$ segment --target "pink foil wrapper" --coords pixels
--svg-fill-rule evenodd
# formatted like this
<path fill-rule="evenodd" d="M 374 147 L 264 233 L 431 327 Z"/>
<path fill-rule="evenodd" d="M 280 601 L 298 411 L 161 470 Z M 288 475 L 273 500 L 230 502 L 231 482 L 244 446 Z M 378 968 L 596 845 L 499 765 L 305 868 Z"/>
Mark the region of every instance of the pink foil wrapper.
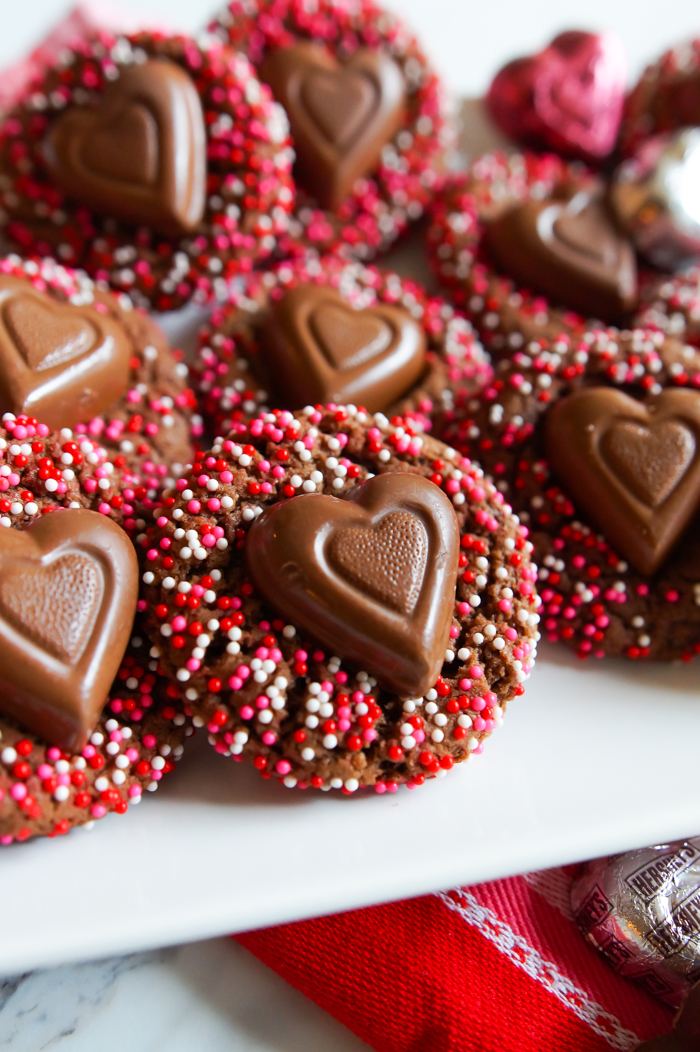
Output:
<path fill-rule="evenodd" d="M 46 69 L 56 65 L 60 60 L 61 53 L 66 49 L 102 30 L 120 33 L 129 33 L 145 28 L 143 19 L 110 0 L 89 0 L 74 7 L 64 19 L 57 23 L 44 40 L 24 59 L 0 72 L 0 112 L 6 112 L 17 102 L 33 79 Z M 166 28 L 162 26 L 149 26 L 149 28 Z"/>
<path fill-rule="evenodd" d="M 650 993 L 674 1007 L 679 1007 L 693 984 L 700 980 L 700 837 L 641 849 L 587 863 L 572 886 L 572 903 L 576 919 L 587 939 L 603 954 L 618 973 L 637 982 Z"/>

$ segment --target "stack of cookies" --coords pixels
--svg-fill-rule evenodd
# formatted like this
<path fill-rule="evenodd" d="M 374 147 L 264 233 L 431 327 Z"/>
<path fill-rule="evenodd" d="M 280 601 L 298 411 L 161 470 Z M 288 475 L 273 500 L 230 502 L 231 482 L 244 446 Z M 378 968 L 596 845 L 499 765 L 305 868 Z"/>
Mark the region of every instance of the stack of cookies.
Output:
<path fill-rule="evenodd" d="M 88 34 L 38 74 L 0 123 L 0 221 L 10 249 L 0 268 L 0 843 L 60 833 L 136 803 L 170 771 L 199 726 L 217 751 L 291 787 L 388 793 L 445 775 L 482 746 L 532 673 L 541 632 L 581 653 L 667 660 L 700 652 L 700 278 L 700 215 L 691 177 L 700 163 L 700 57 L 664 56 L 625 101 L 619 45 L 608 38 L 572 32 L 498 73 L 487 100 L 505 133 L 537 149 L 475 157 L 468 171 L 450 175 L 445 163 L 452 136 L 440 82 L 410 31 L 371 1 L 233 0 L 198 39 L 158 32 Z M 422 218 L 441 297 L 385 268 L 381 258 L 391 243 Z M 192 361 L 170 346 L 151 315 L 192 304 L 211 309 Z"/>

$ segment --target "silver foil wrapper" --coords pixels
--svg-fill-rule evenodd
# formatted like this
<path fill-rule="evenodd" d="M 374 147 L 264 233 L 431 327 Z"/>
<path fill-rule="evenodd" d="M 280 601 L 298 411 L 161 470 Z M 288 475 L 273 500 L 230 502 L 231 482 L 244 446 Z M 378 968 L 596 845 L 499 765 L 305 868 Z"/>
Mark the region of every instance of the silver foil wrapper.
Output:
<path fill-rule="evenodd" d="M 587 939 L 602 953 L 617 972 L 639 983 L 650 993 L 674 1007 L 679 1007 L 693 984 L 700 980 L 700 842 L 698 838 L 641 849 L 587 863 L 572 885 L 572 903 L 576 919 Z"/>
<path fill-rule="evenodd" d="M 654 265 L 664 270 L 673 271 L 700 258 L 700 128 L 684 128 L 670 135 L 658 137 L 647 142 L 635 157 L 623 162 L 614 174 L 610 191 L 611 202 L 620 224 L 632 239 L 639 253 Z"/>

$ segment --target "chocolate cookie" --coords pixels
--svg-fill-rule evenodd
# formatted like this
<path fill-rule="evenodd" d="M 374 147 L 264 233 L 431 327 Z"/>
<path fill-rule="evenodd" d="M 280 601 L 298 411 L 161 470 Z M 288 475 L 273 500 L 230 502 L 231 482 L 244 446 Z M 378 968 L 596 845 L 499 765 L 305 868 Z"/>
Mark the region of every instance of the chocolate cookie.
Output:
<path fill-rule="evenodd" d="M 641 292 L 639 308 L 635 316 L 635 324 L 642 327 L 648 327 L 662 332 L 695 347 L 700 347 L 700 268 L 696 268 L 680 276 L 649 279 L 644 285 Z M 693 360 L 689 355 L 689 362 Z"/>
<path fill-rule="evenodd" d="M 216 442 L 166 497 L 142 544 L 148 634 L 161 651 L 161 665 L 174 682 L 184 686 L 188 706 L 205 721 L 216 750 L 238 758 L 249 757 L 265 777 L 277 777 L 289 786 L 393 791 L 401 782 L 416 786 L 482 749 L 483 740 L 501 720 L 508 700 L 522 693 L 535 657 L 539 602 L 527 533 L 493 485 L 484 481 L 480 468 L 430 436 L 420 436 L 407 420 L 368 414 L 356 408 L 334 406 L 295 414 L 279 410 L 255 418 L 244 432 Z"/>
<path fill-rule="evenodd" d="M 689 659 L 700 647 L 700 351 L 658 332 L 638 329 L 631 331 L 601 330 L 555 341 L 535 340 L 496 367 L 496 380 L 473 400 L 460 424 L 448 432 L 448 438 L 468 456 L 479 457 L 487 473 L 529 529 L 539 567 L 542 623 L 547 637 L 573 646 L 581 656 L 627 655 L 632 658 Z"/>
<path fill-rule="evenodd" d="M 637 267 L 632 243 L 619 231 L 607 203 L 605 185 L 579 164 L 566 163 L 553 154 L 486 154 L 473 164 L 468 174 L 451 180 L 437 200 L 428 239 L 436 275 L 451 291 L 455 302 L 472 318 L 488 349 L 500 354 L 520 349 L 533 339 L 555 340 L 560 336 L 580 335 L 593 327 L 592 318 L 615 324 L 627 319 L 637 304 Z"/>
<path fill-rule="evenodd" d="M 338 248 L 346 258 L 370 259 L 399 235 L 409 222 L 420 217 L 432 195 L 446 135 L 440 85 L 416 41 L 395 16 L 367 0 L 350 6 L 322 0 L 311 9 L 301 0 L 256 0 L 252 3 L 232 0 L 209 29 L 244 52 L 287 112 L 296 155 L 294 174 L 299 198 L 288 236 L 279 241 L 284 255 L 300 254 L 310 247 L 321 254 Z"/>
<path fill-rule="evenodd" d="M 211 39 L 199 43 L 186 37 L 144 33 L 119 38 L 103 32 L 87 43 L 76 43 L 64 60 L 33 85 L 0 126 L 0 200 L 6 232 L 27 254 L 55 256 L 66 264 L 79 266 L 131 296 L 135 303 L 169 311 L 191 300 L 202 303 L 225 294 L 229 277 L 274 251 L 293 203 L 292 160 L 285 118 L 244 58 Z"/>
<path fill-rule="evenodd" d="M 194 394 L 187 386 L 189 371 L 179 351 L 172 351 L 161 330 L 125 294 L 112 295 L 82 273 L 64 267 L 49 259 L 23 261 L 12 255 L 0 260 L 0 413 L 37 418 L 52 429 L 71 428 L 76 435 L 94 438 L 120 454 L 133 473 L 167 473 L 165 465 L 182 465 L 192 459 L 192 437 L 202 434 L 201 418 L 194 414 Z"/>
<path fill-rule="evenodd" d="M 642 143 L 652 136 L 686 127 L 700 126 L 700 38 L 678 46 L 665 52 L 657 61 L 646 68 L 637 84 L 629 94 L 624 109 L 619 144 L 624 154 L 634 153 Z"/>
<path fill-rule="evenodd" d="M 430 298 L 418 284 L 377 270 L 329 257 L 279 265 L 274 271 L 250 276 L 238 289 L 229 305 L 216 311 L 200 338 L 198 381 L 204 414 L 214 433 L 225 434 L 236 424 L 272 406 L 295 410 L 309 405 L 351 402 L 368 410 L 408 416 L 420 431 L 437 428 L 469 394 L 487 382 L 491 374 L 490 364 L 469 322 L 440 298 Z"/>
<path fill-rule="evenodd" d="M 144 460 L 140 474 L 131 469 L 125 454 L 111 452 L 95 438 L 64 428 L 55 433 L 34 418 L 4 414 L 0 428 L 0 527 L 16 526 L 23 529 L 38 518 L 56 507 L 89 509 L 108 516 L 134 536 L 145 527 L 145 516 L 150 514 L 163 487 L 174 482 L 164 465 Z"/>
<path fill-rule="evenodd" d="M 154 791 L 182 754 L 185 739 L 194 731 L 191 719 L 186 715 L 178 690 L 163 677 L 138 625 L 112 685 L 105 708 L 85 745 L 78 752 L 48 744 L 0 714 L 0 844 L 6 845 L 40 835 L 55 836 L 105 816 L 109 812 L 124 814 L 130 806 L 140 802 L 144 791 Z"/>

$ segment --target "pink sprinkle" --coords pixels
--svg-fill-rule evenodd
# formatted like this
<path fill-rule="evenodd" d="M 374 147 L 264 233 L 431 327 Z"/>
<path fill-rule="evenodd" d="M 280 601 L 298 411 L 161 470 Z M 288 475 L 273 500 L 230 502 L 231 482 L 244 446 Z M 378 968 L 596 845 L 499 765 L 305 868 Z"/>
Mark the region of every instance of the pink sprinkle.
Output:
<path fill-rule="evenodd" d="M 97 819 L 102 818 L 107 813 L 105 805 L 99 804 L 94 804 L 90 810 L 90 814 Z"/>
<path fill-rule="evenodd" d="M 245 720 L 252 719 L 255 714 L 253 709 L 250 705 L 246 705 L 241 708 L 240 713 L 241 718 Z"/>
<path fill-rule="evenodd" d="M 28 792 L 27 787 L 22 783 L 15 783 L 10 790 L 11 797 L 16 801 L 22 801 Z"/>
<path fill-rule="evenodd" d="M 277 740 L 277 736 L 274 732 L 270 731 L 266 731 L 262 736 L 262 740 L 264 745 L 270 746 L 274 744 Z"/>
<path fill-rule="evenodd" d="M 291 764 L 286 760 L 282 759 L 277 762 L 275 766 L 275 769 L 278 774 L 283 776 L 287 774 L 291 771 Z"/>

